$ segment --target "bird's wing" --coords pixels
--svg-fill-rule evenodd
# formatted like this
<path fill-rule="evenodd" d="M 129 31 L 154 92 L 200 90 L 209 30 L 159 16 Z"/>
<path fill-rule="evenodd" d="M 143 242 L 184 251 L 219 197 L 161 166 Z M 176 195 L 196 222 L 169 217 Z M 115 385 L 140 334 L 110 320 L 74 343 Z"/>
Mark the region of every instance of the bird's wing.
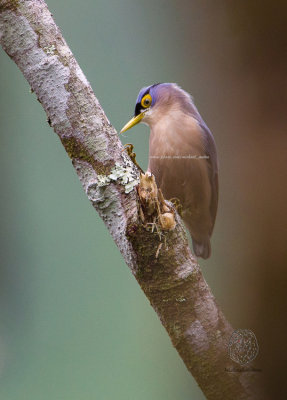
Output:
<path fill-rule="evenodd" d="M 209 168 L 208 167 L 209 174 L 209 178 L 212 190 L 211 193 L 212 193 L 211 197 L 210 210 L 211 220 L 212 222 L 210 230 L 210 236 L 213 230 L 218 206 L 218 193 L 219 189 L 218 178 L 218 165 L 216 147 L 214 139 L 212 134 L 206 124 L 205 124 L 203 120 L 198 123 L 203 132 L 205 140 L 205 151 L 208 158 L 207 160 Z"/>

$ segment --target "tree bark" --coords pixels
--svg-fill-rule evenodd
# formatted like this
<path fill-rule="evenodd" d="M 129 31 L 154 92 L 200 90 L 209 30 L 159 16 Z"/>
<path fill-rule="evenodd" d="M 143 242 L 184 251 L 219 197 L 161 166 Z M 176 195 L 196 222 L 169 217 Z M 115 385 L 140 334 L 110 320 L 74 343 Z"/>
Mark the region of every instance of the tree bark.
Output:
<path fill-rule="evenodd" d="M 227 370 L 235 366 L 228 354 L 228 344 L 233 330 L 219 308 L 201 272 L 197 262 L 190 250 L 183 225 L 179 217 L 175 214 L 177 224 L 173 230 L 160 232 L 146 229 L 138 213 L 138 194 L 136 188 L 139 182 L 139 172 L 125 153 L 115 130 L 111 125 L 80 68 L 55 23 L 44 1 L 40 0 L 0 0 L 0 39 L 2 47 L 20 69 L 46 112 L 48 121 L 60 139 L 69 156 L 86 193 L 92 204 L 104 221 L 127 264 L 143 290 L 167 331 L 173 344 L 187 367 L 208 399 L 259 399 L 263 398 L 257 372 L 250 368 L 243 373 L 232 373 Z"/>

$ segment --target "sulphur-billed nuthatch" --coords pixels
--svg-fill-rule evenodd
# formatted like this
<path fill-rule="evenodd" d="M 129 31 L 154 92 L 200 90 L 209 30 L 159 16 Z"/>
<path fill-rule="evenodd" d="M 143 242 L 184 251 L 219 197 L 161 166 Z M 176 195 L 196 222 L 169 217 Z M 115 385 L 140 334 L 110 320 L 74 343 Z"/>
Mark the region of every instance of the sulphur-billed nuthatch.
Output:
<path fill-rule="evenodd" d="M 198 257 L 207 258 L 211 255 L 210 239 L 213 229 L 217 212 L 218 198 L 218 165 L 215 141 L 212 134 L 200 115 L 192 100 L 191 96 L 174 83 L 161 83 L 145 87 L 140 91 L 136 102 L 134 117 L 122 128 L 121 133 L 129 129 L 141 121 L 150 127 L 149 152 L 149 162 L 148 169 L 155 177 L 157 185 L 161 188 L 165 199 L 178 198 L 182 206 L 182 217 L 191 235 L 194 252 Z"/>

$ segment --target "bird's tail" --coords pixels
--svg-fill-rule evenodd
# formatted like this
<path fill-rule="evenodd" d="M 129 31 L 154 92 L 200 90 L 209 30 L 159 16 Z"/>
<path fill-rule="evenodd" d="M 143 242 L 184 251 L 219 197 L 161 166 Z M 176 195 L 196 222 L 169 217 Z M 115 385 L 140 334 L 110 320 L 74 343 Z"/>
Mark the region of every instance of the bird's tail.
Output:
<path fill-rule="evenodd" d="M 207 238 L 207 239 L 201 242 L 197 242 L 193 239 L 192 241 L 193 247 L 194 252 L 196 256 L 205 259 L 209 258 L 211 254 L 211 246 L 209 238 Z"/>

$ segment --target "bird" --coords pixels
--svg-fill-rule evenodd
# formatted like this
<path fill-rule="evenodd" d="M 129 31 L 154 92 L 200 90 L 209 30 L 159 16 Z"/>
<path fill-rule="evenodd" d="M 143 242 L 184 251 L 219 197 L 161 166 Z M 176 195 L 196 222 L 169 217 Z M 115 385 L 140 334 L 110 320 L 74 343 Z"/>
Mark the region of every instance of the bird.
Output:
<path fill-rule="evenodd" d="M 210 258 L 211 248 L 210 240 L 214 227 L 218 205 L 218 161 L 215 141 L 213 136 L 197 109 L 190 95 L 175 83 L 157 83 L 140 89 L 136 102 L 134 116 L 122 129 L 120 133 L 124 132 L 141 122 L 149 126 L 150 130 L 149 145 L 149 155 L 148 172 L 155 176 L 155 181 L 166 199 L 178 199 L 182 208 L 182 219 L 191 236 L 193 249 L 195 255 L 204 259 Z"/>

